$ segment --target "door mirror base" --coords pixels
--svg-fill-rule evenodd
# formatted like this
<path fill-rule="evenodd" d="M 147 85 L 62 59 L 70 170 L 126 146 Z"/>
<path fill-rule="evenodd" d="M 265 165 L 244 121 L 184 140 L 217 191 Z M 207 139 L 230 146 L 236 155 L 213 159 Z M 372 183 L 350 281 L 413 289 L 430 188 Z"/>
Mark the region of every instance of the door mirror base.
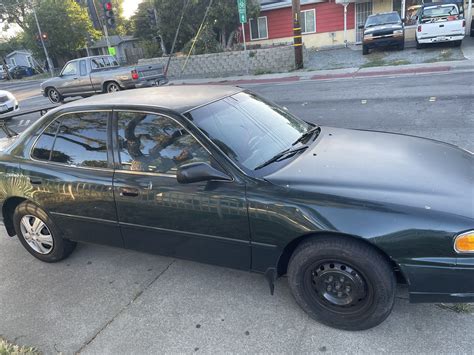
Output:
<path fill-rule="evenodd" d="M 178 169 L 177 174 L 177 181 L 182 184 L 186 184 L 190 183 L 206 181 L 232 181 L 231 177 L 221 171 L 214 168 L 207 163 L 201 162 L 196 162 L 183 165 Z"/>

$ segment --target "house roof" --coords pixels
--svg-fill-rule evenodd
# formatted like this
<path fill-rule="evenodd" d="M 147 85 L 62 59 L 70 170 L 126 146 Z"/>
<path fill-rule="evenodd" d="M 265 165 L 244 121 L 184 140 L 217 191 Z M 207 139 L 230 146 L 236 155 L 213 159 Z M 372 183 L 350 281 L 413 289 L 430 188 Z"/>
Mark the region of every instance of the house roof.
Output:
<path fill-rule="evenodd" d="M 124 42 L 131 41 L 135 41 L 139 40 L 137 39 L 132 36 L 126 36 L 112 35 L 114 36 L 109 36 L 109 41 L 111 46 L 116 46 Z M 90 48 L 98 48 L 107 47 L 107 42 L 105 38 L 103 37 L 95 42 Z"/>
<path fill-rule="evenodd" d="M 16 50 L 6 55 L 6 57 L 10 57 L 14 55 L 19 54 L 30 56 L 32 56 L 32 53 L 26 50 Z"/>
<path fill-rule="evenodd" d="M 260 2 L 262 12 L 263 11 L 282 8 L 289 7 L 293 6 L 292 5 L 292 1 L 290 0 L 259 0 Z M 301 0 L 301 5 L 303 5 L 322 2 L 326 0 Z"/>

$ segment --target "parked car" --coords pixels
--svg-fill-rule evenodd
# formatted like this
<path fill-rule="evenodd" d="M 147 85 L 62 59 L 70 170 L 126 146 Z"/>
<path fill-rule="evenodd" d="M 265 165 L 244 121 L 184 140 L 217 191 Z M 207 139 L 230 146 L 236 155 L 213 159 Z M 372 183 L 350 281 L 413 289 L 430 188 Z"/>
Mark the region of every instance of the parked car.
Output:
<path fill-rule="evenodd" d="M 9 79 L 7 74 L 8 70 L 9 69 L 7 65 L 4 65 L 0 64 L 0 80 L 7 80 Z"/>
<path fill-rule="evenodd" d="M 13 112 L 19 110 L 19 106 L 18 102 L 15 97 L 11 92 L 3 90 L 0 90 L 0 120 L 2 116 L 2 115 L 8 113 Z"/>
<path fill-rule="evenodd" d="M 417 17 L 416 48 L 419 49 L 423 47 L 423 45 L 427 44 L 443 42 L 451 42 L 456 46 L 460 46 L 465 35 L 465 20 L 460 14 L 459 9 L 457 4 L 442 3 L 444 4 L 425 4 L 418 10 Z"/>
<path fill-rule="evenodd" d="M 74 101 L 50 111 L 2 151 L 0 158 L 0 205 L 4 224 L 9 235 L 16 235 L 29 253 L 46 263 L 65 259 L 74 249 L 76 242 L 90 242 L 134 249 L 262 273 L 268 279 L 272 293 L 276 277 L 287 274 L 290 288 L 298 304 L 312 317 L 332 327 L 353 330 L 370 328 L 382 322 L 392 311 L 397 281 L 407 283 L 411 302 L 474 302 L 474 213 L 472 206 L 474 155 L 453 145 L 407 135 L 316 126 L 294 117 L 287 111 L 244 89 L 222 86 L 173 86 L 120 92 Z"/>
<path fill-rule="evenodd" d="M 138 66 L 122 67 L 113 56 L 98 56 L 86 57 L 70 61 L 64 67 L 58 77 L 47 80 L 41 84 L 41 89 L 44 96 L 48 97 L 52 103 L 61 103 L 66 97 L 75 96 L 89 96 L 99 93 L 107 93 L 119 91 L 125 89 L 163 85 L 168 82 L 163 71 L 163 66 L 157 64 Z"/>
<path fill-rule="evenodd" d="M 404 26 L 398 12 L 394 11 L 393 12 L 379 13 L 372 15 L 368 17 L 364 26 L 360 27 L 364 29 L 362 52 L 363 50 L 363 55 L 367 55 L 372 48 L 395 46 L 400 50 L 404 49 L 405 36 L 404 35 Z"/>
<path fill-rule="evenodd" d="M 9 70 L 10 77 L 13 79 L 21 79 L 28 76 L 32 76 L 35 72 L 33 68 L 25 66 L 18 65 L 18 66 L 11 67 Z"/>
<path fill-rule="evenodd" d="M 474 37 L 474 16 L 471 20 L 470 33 L 470 37 Z"/>

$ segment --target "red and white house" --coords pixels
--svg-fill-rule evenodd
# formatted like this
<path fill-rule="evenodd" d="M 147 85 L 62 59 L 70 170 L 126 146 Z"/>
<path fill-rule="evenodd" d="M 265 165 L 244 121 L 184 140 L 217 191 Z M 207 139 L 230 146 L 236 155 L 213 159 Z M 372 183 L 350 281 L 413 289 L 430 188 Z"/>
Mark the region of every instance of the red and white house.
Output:
<path fill-rule="evenodd" d="M 409 28 L 417 8 L 424 2 L 431 2 L 435 0 L 301 0 L 301 24 L 303 35 L 303 42 L 306 47 L 326 47 L 348 43 L 357 43 L 361 41 L 363 31 L 357 27 L 364 24 L 368 16 L 375 13 L 394 11 L 398 11 L 402 18 L 406 19 L 407 28 Z M 293 42 L 291 0 L 259 0 L 261 7 L 259 18 L 251 18 L 245 26 L 246 38 L 247 42 L 252 44 L 273 45 L 271 44 L 289 43 Z M 466 0 L 467 10 L 472 0 Z"/>

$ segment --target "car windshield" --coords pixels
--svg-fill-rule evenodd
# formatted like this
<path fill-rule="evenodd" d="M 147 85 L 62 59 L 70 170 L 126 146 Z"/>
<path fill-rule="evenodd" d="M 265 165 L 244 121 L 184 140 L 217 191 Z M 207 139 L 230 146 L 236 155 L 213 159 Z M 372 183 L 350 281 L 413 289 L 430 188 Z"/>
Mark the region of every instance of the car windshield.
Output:
<path fill-rule="evenodd" d="M 191 111 L 187 116 L 197 125 L 199 129 L 213 141 L 231 159 L 240 166 L 253 171 L 260 165 L 285 150 L 290 148 L 300 137 L 313 127 L 303 121 L 293 116 L 286 111 L 275 105 L 265 101 L 252 93 L 242 92 Z"/>
<path fill-rule="evenodd" d="M 422 15 L 423 18 L 442 17 L 454 15 L 458 15 L 459 14 L 457 6 L 452 5 L 450 6 L 441 6 L 425 8 Z"/>
<path fill-rule="evenodd" d="M 401 20 L 398 14 L 399 13 L 394 12 L 394 13 L 381 14 L 367 17 L 367 21 L 365 27 L 369 27 L 374 26 L 386 24 L 394 24 L 401 23 Z"/>

